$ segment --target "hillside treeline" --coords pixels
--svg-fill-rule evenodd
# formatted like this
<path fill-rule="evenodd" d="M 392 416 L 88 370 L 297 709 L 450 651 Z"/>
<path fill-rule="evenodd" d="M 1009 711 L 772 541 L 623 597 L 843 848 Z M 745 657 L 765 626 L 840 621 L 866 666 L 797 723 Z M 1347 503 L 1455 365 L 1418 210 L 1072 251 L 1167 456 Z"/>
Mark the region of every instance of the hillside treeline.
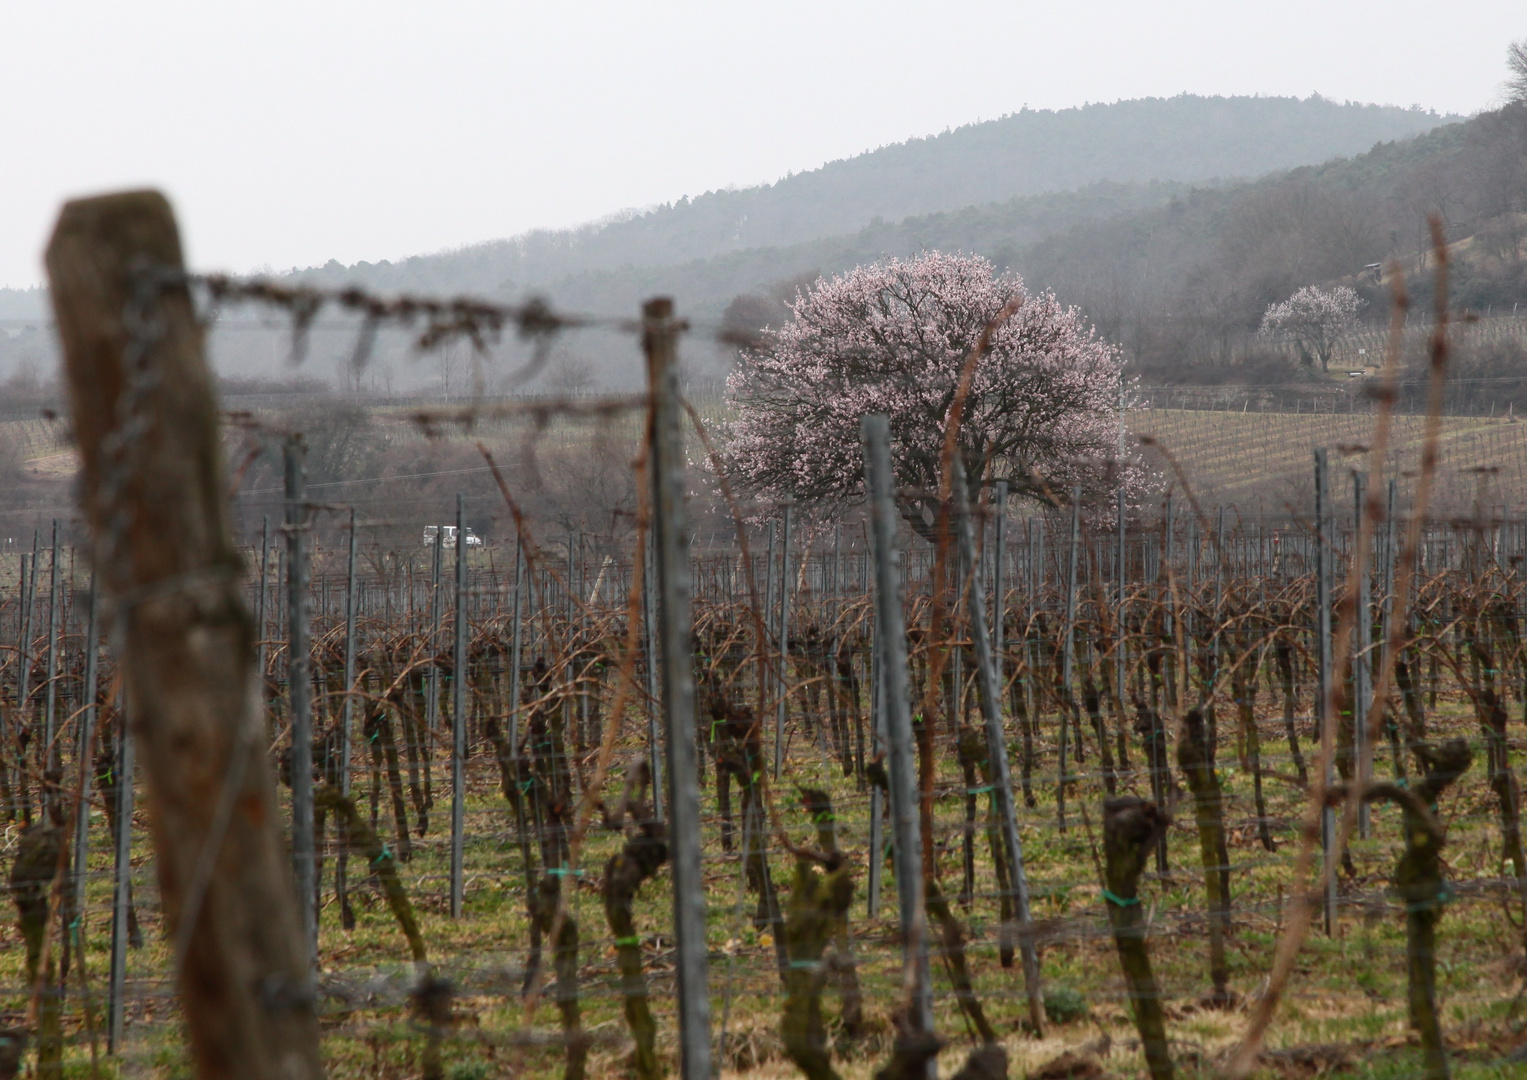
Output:
<path fill-rule="evenodd" d="M 1369 317 L 1382 319 L 1388 309 L 1389 284 L 1364 267 L 1396 261 L 1404 268 L 1411 297 L 1421 311 L 1430 308 L 1434 269 L 1428 257 L 1427 217 L 1440 215 L 1453 248 L 1450 294 L 1455 305 L 1481 312 L 1506 310 L 1527 302 L 1527 269 L 1522 245 L 1527 236 L 1527 104 L 1516 104 L 1403 142 L 1386 144 L 1355 158 L 1291 171 L 1249 184 L 1194 190 L 1157 208 L 1078 224 L 1037 243 L 1011 261 L 1032 280 L 1083 306 L 1102 332 L 1123 345 L 1132 361 L 1160 376 L 1193 377 L 1192 367 L 1244 358 L 1248 339 L 1268 306 L 1307 283 L 1343 280 L 1366 295 Z"/>
<path fill-rule="evenodd" d="M 739 330 L 780 323 L 797 288 L 856 265 L 931 249 L 977 253 L 1080 306 L 1150 383 L 1300 384 L 1315 376 L 1255 334 L 1264 310 L 1304 284 L 1344 281 L 1366 295 L 1370 321 L 1384 318 L 1389 287 L 1364 268 L 1399 259 L 1418 307 L 1429 307 L 1426 215 L 1441 214 L 1455 248 L 1451 292 L 1457 304 L 1494 314 L 1527 300 L 1523 253 L 1527 221 L 1527 105 L 1517 104 L 1437 128 L 1432 113 L 1308 100 L 1182 97 L 1051 112 L 1029 112 L 876 151 L 768 186 L 706 196 L 578 230 L 542 233 L 392 264 L 323 267 L 289 275 L 289 280 L 441 294 L 461 292 L 504 298 L 539 293 L 562 309 L 629 315 L 645 297 L 667 293 L 699 325 L 726 322 Z M 585 335 L 562 341 L 537 388 L 550 390 L 639 383 L 638 359 L 618 342 Z M 472 379 L 460 358 L 417 363 L 403 341 L 384 337 L 361 388 L 377 393 L 462 393 Z M 278 375 L 293 352 L 287 338 L 228 311 L 213 336 L 218 370 L 233 376 Z M 303 374 L 345 386 L 352 327 L 311 335 Z M 51 368 L 34 339 L 0 341 L 0 375 Z M 1505 341 L 1468 358 L 1472 379 L 1522 365 L 1521 344 Z M 693 343 L 685 359 L 701 380 L 725 374 L 731 354 Z M 507 354 L 487 364 L 484 386 L 498 393 L 515 358 Z M 1273 159 L 1296 167 L 1258 176 Z"/>
<path fill-rule="evenodd" d="M 442 291 L 542 290 L 557 296 L 554 282 L 579 273 L 619 272 L 628 267 L 676 266 L 739 251 L 781 247 L 853 233 L 862 227 L 1048 193 L 1073 191 L 1104 181 L 1133 184 L 1161 181 L 1196 182 L 1261 176 L 1273 170 L 1319 162 L 1429 130 L 1443 119 L 1426 110 L 1282 97 L 1209 97 L 1185 94 L 1055 110 L 1030 110 L 895 144 L 752 188 L 714 191 L 570 230 L 541 230 L 440 255 L 346 268 L 335 263 L 303 273 L 306 278 L 330 281 L 350 275 L 384 288 Z"/>

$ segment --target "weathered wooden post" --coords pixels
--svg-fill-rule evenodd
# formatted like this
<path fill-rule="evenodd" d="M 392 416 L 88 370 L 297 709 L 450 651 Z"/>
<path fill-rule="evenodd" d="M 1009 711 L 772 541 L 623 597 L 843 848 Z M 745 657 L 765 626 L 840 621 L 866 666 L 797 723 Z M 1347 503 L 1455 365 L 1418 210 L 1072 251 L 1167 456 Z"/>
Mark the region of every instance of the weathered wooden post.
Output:
<path fill-rule="evenodd" d="M 313 985 L 292 877 L 280 837 L 274 785 L 261 748 L 263 732 L 254 673 L 254 629 L 242 599 L 240 561 L 232 539 L 212 377 L 203 353 L 203 331 L 184 280 L 180 245 L 169 204 L 155 191 L 73 201 L 64 207 L 45 256 L 81 462 L 81 492 L 104 598 L 116 621 L 115 653 L 123 668 L 133 740 L 141 740 L 155 819 L 154 833 L 162 903 L 170 927 L 185 943 L 176 975 L 193 1059 L 202 1078 L 316 1080 L 321 1077 Z"/>
<path fill-rule="evenodd" d="M 1211 1000 L 1215 1008 L 1228 1008 L 1232 1000 L 1228 987 L 1229 974 L 1226 953 L 1226 938 L 1230 931 L 1229 859 L 1224 825 L 1223 792 L 1215 766 L 1203 709 L 1191 707 L 1183 718 L 1178 747 L 1178 759 L 1194 799 L 1195 821 L 1199 833 L 1201 862 L 1204 875 L 1208 914 L 1210 971 L 1213 990 Z"/>
<path fill-rule="evenodd" d="M 681 1076 L 686 1080 L 711 1080 L 711 1058 L 704 886 L 701 869 L 700 816 L 692 627 L 690 545 L 685 508 L 684 454 L 681 424 L 676 346 L 679 327 L 673 315 L 671 298 L 656 298 L 643 305 L 644 339 L 651 401 L 648 438 L 653 487 L 654 546 L 659 602 L 658 618 L 661 659 L 661 694 L 666 720 L 669 796 L 669 830 L 672 870 Z"/>

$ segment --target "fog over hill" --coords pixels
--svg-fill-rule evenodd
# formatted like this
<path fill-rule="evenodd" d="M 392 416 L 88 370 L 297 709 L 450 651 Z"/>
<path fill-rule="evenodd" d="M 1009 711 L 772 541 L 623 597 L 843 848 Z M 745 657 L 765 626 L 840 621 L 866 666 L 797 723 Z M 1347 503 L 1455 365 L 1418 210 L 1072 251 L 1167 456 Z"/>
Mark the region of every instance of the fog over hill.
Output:
<path fill-rule="evenodd" d="M 749 249 L 785 246 L 855 233 L 866 226 L 1041 194 L 1075 190 L 1104 181 L 1125 184 L 1249 179 L 1277 170 L 1358 154 L 1381 142 L 1403 139 L 1437 126 L 1445 119 L 1423 109 L 1333 102 L 1322 98 L 1180 96 L 1048 110 L 1029 110 L 888 146 L 757 187 L 712 192 L 570 230 L 540 231 L 401 262 L 312 268 L 297 276 L 320 281 L 361 281 L 378 288 L 511 294 L 544 289 L 569 274 L 677 264 Z"/>
<path fill-rule="evenodd" d="M 1029 110 L 875 150 L 764 186 L 711 193 L 569 230 L 537 232 L 391 263 L 322 266 L 289 273 L 286 280 L 441 295 L 464 293 L 503 299 L 542 294 L 559 308 L 628 316 L 643 296 L 670 293 L 687 316 L 720 321 L 735 297 L 751 293 L 773 303 L 796 282 L 889 255 L 907 255 L 931 248 L 979 252 L 1085 305 L 1109 333 L 1127 337 L 1141 316 L 1108 310 L 1100 295 L 1111 287 L 1099 238 L 1130 248 L 1133 274 L 1145 249 L 1154 265 L 1150 304 L 1159 307 L 1216 242 L 1225 208 L 1241 205 L 1235 192 L 1281 182 L 1291 168 L 1320 178 L 1343 159 L 1340 186 L 1350 190 L 1382 163 L 1455 145 L 1461 125 L 1420 109 L 1336 103 L 1322 98 L 1182 96 L 1047 111 Z M 214 362 L 225 377 L 285 378 L 289 343 L 273 321 L 235 310 L 224 313 L 213 338 Z M 45 375 L 52 364 L 46 335 L 21 329 L 17 321 L 46 318 L 44 291 L 0 290 L 0 353 L 0 379 L 23 369 Z M 436 376 L 435 365 L 410 363 L 404 336 L 383 334 L 370 380 L 383 392 L 461 386 L 462 374 Z M 640 376 L 629 342 L 583 337 L 566 343 L 564 354 L 593 381 L 627 385 Z M 314 333 L 303 375 L 343 383 L 354 331 L 342 325 Z M 1220 324 L 1244 325 L 1269 287 L 1281 288 L 1291 271 L 1282 268 L 1238 292 L 1240 306 L 1219 314 Z M 1360 242 L 1321 264 L 1337 265 L 1377 246 Z M 1182 213 L 1172 208 L 1201 206 L 1206 192 L 1223 192 L 1213 211 Z"/>

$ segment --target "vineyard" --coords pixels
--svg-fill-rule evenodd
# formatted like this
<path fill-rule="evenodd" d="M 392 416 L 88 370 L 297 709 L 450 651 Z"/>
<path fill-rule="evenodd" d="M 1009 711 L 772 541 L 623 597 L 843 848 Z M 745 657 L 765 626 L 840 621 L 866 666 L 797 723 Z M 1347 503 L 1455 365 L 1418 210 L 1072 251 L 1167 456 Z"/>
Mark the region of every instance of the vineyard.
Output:
<path fill-rule="evenodd" d="M 528 543 L 500 574 L 471 552 L 458 578 L 452 551 L 427 552 L 392 580 L 345 572 L 341 553 L 310 584 L 315 772 L 334 802 L 317 814 L 318 967 L 326 1056 L 335 1074 L 408 1074 L 429 1045 L 415 1014 L 413 962 L 426 960 L 455 987 L 442 1059 L 454 1075 L 563 1069 L 559 1032 L 584 1049 L 592 1075 L 616 1070 L 632 1051 L 621 1002 L 627 965 L 648 982 L 658 1060 L 673 1057 L 672 932 L 661 863 L 622 909 L 611 869 L 663 820 L 644 784 L 655 727 L 650 617 L 638 604 L 635 662 L 628 657 L 633 566 Z M 1021 1036 L 1029 1018 L 1000 858 L 968 631 L 954 630 L 939 685 L 930 687 L 931 552 L 903 556 L 918 744 L 931 753 L 932 853 L 942 956 L 934 966 L 936 1030 L 999 1039 L 1029 1068 L 1069 1051 L 1129 1071 L 1128 991 L 1112 960 L 1099 866 L 1104 797 L 1133 792 L 1180 808 L 1140 884 L 1173 1045 L 1207 1062 L 1230 1041 L 1271 960 L 1318 743 L 1315 548 L 1302 532 L 1219 534 L 1178 513 L 1169 539 L 1162 520 L 1130 522 L 1122 602 L 1112 536 L 1070 538 L 1063 518 L 987 520 L 979 584 L 1001 616 L 1002 698 L 1043 991 L 1045 1038 Z M 873 642 L 872 563 L 861 536 L 803 550 L 774 525 L 751 534 L 751 556 L 706 554 L 694 560 L 705 897 L 718 1056 L 732 1071 L 786 1058 L 780 1022 L 800 960 L 820 961 L 830 1043 L 846 1076 L 888 1053 L 901 974 Z M 92 1039 L 115 1032 L 125 1068 L 174 1067 L 180 1030 L 165 973 L 171 947 L 158 909 L 142 804 L 128 793 L 113 667 L 91 663 L 90 586 L 72 552 L 44 547 L 0 612 L 8 637 L 6 799 L 13 821 L 36 816 L 57 788 L 40 753 L 53 733 L 62 790 L 93 808 L 78 840 L 71 922 L 79 984 L 61 1021 L 71 1034 L 67 1059 L 84 1067 Z M 1412 637 L 1374 773 L 1401 778 L 1421 775 L 1427 746 L 1462 736 L 1481 758 L 1445 796 L 1452 901 L 1439 940 L 1440 994 L 1481 1060 L 1495 1057 L 1523 944 L 1513 834 L 1497 794 L 1511 767 L 1507 712 L 1522 708 L 1527 658 L 1518 634 L 1520 529 L 1485 522 L 1480 529 L 1429 533 Z M 1328 937 L 1314 941 L 1268 1064 L 1294 1070 L 1310 1053 L 1338 1060 L 1407 1055 L 1403 911 L 1391 894 L 1401 814 L 1378 806 L 1349 850 Z M 245 563 L 270 569 L 245 589 L 249 609 L 262 613 L 269 747 L 289 780 L 288 593 L 269 550 L 254 548 Z M 1220 791 L 1219 854 L 1205 861 L 1195 829 L 1187 734 L 1169 719 L 1181 699 L 1199 704 L 1201 751 Z M 450 754 L 459 710 L 466 741 L 461 915 L 452 919 Z M 811 930 L 812 850 L 841 853 L 844 896 L 831 933 Z M 552 881 L 567 892 L 564 956 L 545 945 L 534 902 Z M 1209 868 L 1229 886 L 1219 956 L 1205 945 Z M 526 1042 L 526 988 L 541 967 L 543 1006 L 527 1020 L 546 1036 Z M 21 991 L 25 949 L 7 949 L 8 985 Z M 1354 762 L 1348 716 L 1336 768 L 1348 777 Z M 598 802 L 584 832 L 571 810 L 588 792 Z M 1369 596 L 1379 641 L 1386 593 Z M 118 820 L 135 822 L 119 849 Z"/>
<path fill-rule="evenodd" d="M 1307 513 L 1313 493 L 1310 448 L 1327 447 L 1349 469 L 1367 470 L 1367 447 L 1373 436 L 1373 412 L 1308 414 L 1181 409 L 1146 409 L 1130 414 L 1129 426 L 1133 435 L 1150 437 L 1171 453 L 1202 497 L 1237 507 L 1242 519 L 1282 519 Z M 1441 460 L 1432 499 L 1432 512 L 1445 517 L 1470 516 L 1481 501 L 1499 514 L 1527 502 L 1527 426 L 1506 418 L 1451 416 L 1443 418 L 1439 444 Z M 1384 467 L 1408 486 L 1419 473 L 1425 416 L 1400 414 L 1393 418 L 1392 444 Z"/>
<path fill-rule="evenodd" d="M 0 922 L 0 1076 L 276 1075 L 471 1080 L 500 1076 L 869 1077 L 1514 1076 L 1521 1070 L 1527 970 L 1527 872 L 1517 775 L 1527 704 L 1520 454 L 1510 423 L 1394 417 L 1394 457 L 1368 463 L 1376 417 L 1148 411 L 1132 419 L 1158 477 L 1138 499 L 1042 506 L 995 482 L 971 493 L 953 469 L 932 543 L 899 521 L 884 417 L 863 419 L 864 502 L 850 506 L 764 505 L 735 490 L 714 448 L 715 411 L 685 407 L 675 365 L 682 324 L 662 299 L 616 330 L 639 336 L 650 385 L 641 397 L 485 402 L 390 417 L 412 440 L 453 446 L 454 513 L 432 504 L 428 543 L 401 525 L 421 496 L 400 477 L 308 485 L 308 455 L 329 433 L 272 416 L 217 414 L 196 327 L 197 303 L 263 302 L 308 319 L 325 302 L 425 324 L 421 340 L 512 324 L 529 337 L 581 327 L 544 309 L 302 293 L 184 273 L 163 201 L 132 195 L 70 204 L 49 255 L 69 371 L 82 517 L 10 547 L 0 579 L 0 808 L 14 921 Z M 541 490 L 560 456 L 596 458 L 622 495 L 576 527 Z"/>
<path fill-rule="evenodd" d="M 1346 473 L 1367 468 L 1366 448 L 1373 432 L 1373 412 L 1303 413 L 1148 407 L 1130 411 L 1127 422 L 1132 438 L 1148 438 L 1169 452 L 1203 500 L 1228 505 L 1245 524 L 1272 524 L 1307 515 L 1313 493 L 1310 452 L 1316 445 L 1330 448 L 1336 460 L 1337 484 L 1351 486 Z M 399 545 L 416 539 L 416 523 L 450 508 L 455 489 L 468 491 L 475 521 L 512 541 L 512 518 L 474 447 L 483 441 L 500 461 L 515 459 L 529 442 L 544 459 L 633 453 L 641 437 L 641 418 L 628 410 L 600 418 L 569 416 L 547 425 L 523 415 L 481 418 L 467 440 L 455 428 L 427 433 L 413 420 L 420 407 L 379 404 L 359 409 L 370 432 L 393 448 L 432 447 L 444 458 L 455 450 L 476 475 L 475 480 L 415 479 L 411 457 L 345 479 L 336 496 L 374 520 L 398 526 L 388 542 Z M 1527 425 L 1504 417 L 1444 416 L 1433 512 L 1444 517 L 1470 517 L 1481 502 L 1496 516 L 1527 503 Z M 30 543 L 29 519 L 42 521 L 65 514 L 77 465 L 58 421 L 31 419 L 0 422 L 0 446 L 12 446 L 31 487 L 8 517 L 7 571 L 14 582 L 16 545 Z M 1385 469 L 1408 487 L 1418 472 L 1425 416 L 1399 414 Z M 244 536 L 259 531 L 259 510 L 280 512 L 279 502 L 239 494 Z M 722 401 L 702 398 L 693 403 L 708 430 L 716 431 L 727 417 Z M 236 430 L 228 434 L 229 457 L 237 459 L 259 445 Z M 691 432 L 687 449 L 693 459 L 703 457 L 704 446 Z M 1164 459 L 1145 451 L 1166 472 Z"/>

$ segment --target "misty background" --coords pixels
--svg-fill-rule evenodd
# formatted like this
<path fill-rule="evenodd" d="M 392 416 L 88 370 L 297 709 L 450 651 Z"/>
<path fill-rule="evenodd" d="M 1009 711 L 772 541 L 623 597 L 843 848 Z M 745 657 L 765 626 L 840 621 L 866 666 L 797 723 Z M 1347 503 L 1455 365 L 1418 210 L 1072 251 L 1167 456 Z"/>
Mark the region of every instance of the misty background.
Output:
<path fill-rule="evenodd" d="M 1511 232 L 1524 158 L 1521 127 L 1507 108 L 1464 119 L 1419 109 L 1336 102 L 1323 98 L 1178 96 L 1054 110 L 1030 110 L 891 145 L 753 188 L 712 191 L 570 229 L 542 230 L 394 262 L 328 263 L 272 275 L 283 281 L 505 300 L 542 296 L 562 310 L 630 315 L 643 297 L 666 292 L 696 322 L 752 329 L 789 317 L 784 305 L 803 284 L 871 260 L 934 248 L 977 253 L 1080 306 L 1136 365 L 1182 372 L 1244 353 L 1265 308 L 1309 281 L 1358 280 L 1364 267 L 1425 249 L 1418 223 L 1435 207 L 1460 239 L 1488 226 Z M 506 376 L 527 358 L 512 339 L 477 357 L 460 345 L 420 359 L 402 334 L 384 335 L 366 372 L 349 373 L 356 326 L 335 315 L 320 319 L 297 367 L 285 317 L 234 308 L 217 314 L 211 352 L 229 391 L 320 390 L 450 398 L 507 389 Z M 44 290 L 0 290 L 0 376 L 18 394 L 45 393 L 55 365 Z M 627 340 L 587 333 L 561 343 L 535 389 L 560 392 L 636 385 L 640 368 Z M 1522 287 L 1514 258 L 1465 278 L 1461 297 L 1466 304 L 1491 307 L 1517 304 Z M 687 354 L 692 378 L 716 383 L 731 360 L 725 351 L 697 344 Z"/>
<path fill-rule="evenodd" d="M 691 395 L 712 417 L 735 353 L 716 339 L 781 324 L 798 289 L 866 262 L 933 249 L 978 254 L 1080 309 L 1123 354 L 1143 404 L 1332 413 L 1357 409 L 1361 382 L 1345 375 L 1376 358 L 1390 299 L 1381 267 L 1401 266 L 1415 303 L 1402 361 L 1419 374 L 1431 285 L 1426 216 L 1441 216 L 1453 265 L 1451 296 L 1472 318 L 1457 335 L 1448 411 L 1487 414 L 1527 409 L 1527 104 L 1509 90 L 1505 45 L 1525 32 L 1515 9 L 1481 0 L 1440 13 L 1422 5 L 1286 4 L 1273 14 L 1191 1 L 1147 13 L 1126 5 L 877 4 L 661 5 L 642 11 L 463 4 L 425 17 L 409 5 L 271 4 L 233 18 L 179 3 L 151 3 L 132 16 L 98 3 L 7 6 L 0 24 L 13 48 L 0 79 L 15 116 L 5 147 L 20 165 L 0 173 L 0 421 L 0 527 L 70 513 L 73 459 L 56 385 L 57 356 L 37 257 L 63 197 L 147 183 L 174 199 L 191 265 L 303 284 L 513 302 L 542 297 L 558 311 L 631 318 L 644 298 L 667 293 L 696 330 L 681 347 Z M 512 334 L 476 353 L 462 342 L 419 355 L 404 332 L 383 331 L 363 372 L 351 370 L 359 324 L 326 310 L 297 349 L 287 313 L 234 306 L 205 312 L 226 408 L 311 432 L 315 487 L 391 522 L 401 543 L 464 488 L 478 506 L 496 503 L 491 478 L 471 442 L 424 439 L 400 409 L 407 401 L 456 402 L 481 395 L 590 393 L 641 385 L 641 358 L 629 334 L 587 330 L 558 335 L 542 373 L 524 386 L 511 381 L 532 355 Z M 488 439 L 539 515 L 569 528 L 607 528 L 629 511 L 630 492 L 599 490 L 628 460 L 636 429 L 586 430 L 524 454 L 529 439 L 511 424 Z M 1328 374 L 1256 331 L 1267 308 L 1307 284 L 1352 286 L 1369 303 Z M 234 425 L 228 436 L 245 536 L 277 505 L 269 453 Z"/>

